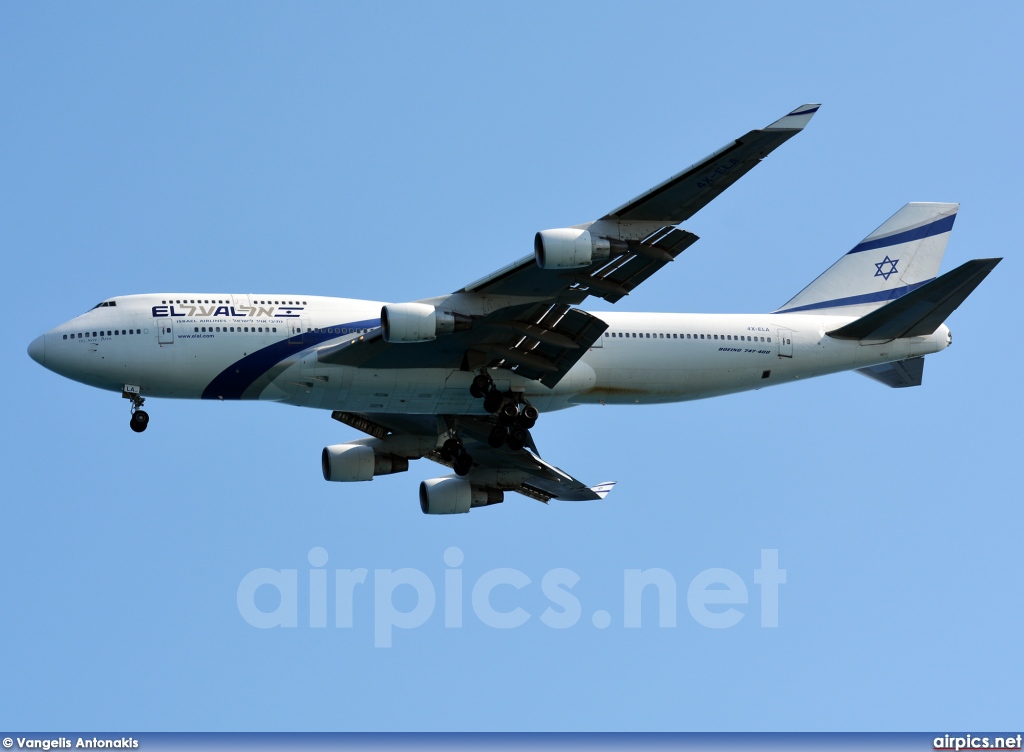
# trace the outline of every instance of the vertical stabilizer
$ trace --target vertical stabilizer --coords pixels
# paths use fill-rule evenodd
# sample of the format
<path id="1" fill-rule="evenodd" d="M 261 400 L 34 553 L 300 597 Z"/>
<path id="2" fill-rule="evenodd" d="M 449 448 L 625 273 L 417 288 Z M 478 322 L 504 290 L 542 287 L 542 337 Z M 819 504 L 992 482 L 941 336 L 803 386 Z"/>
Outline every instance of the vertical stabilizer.
<path id="1" fill-rule="evenodd" d="M 858 244 L 803 290 L 776 312 L 820 311 L 840 315 L 861 316 L 920 287 L 936 277 L 959 206 L 954 203 L 909 203 Z"/>

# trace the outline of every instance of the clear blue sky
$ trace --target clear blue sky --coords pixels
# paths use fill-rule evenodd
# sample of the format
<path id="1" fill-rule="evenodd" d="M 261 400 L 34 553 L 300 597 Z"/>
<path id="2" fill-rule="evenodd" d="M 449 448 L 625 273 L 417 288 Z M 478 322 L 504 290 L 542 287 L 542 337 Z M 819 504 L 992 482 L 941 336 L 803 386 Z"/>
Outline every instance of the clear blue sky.
<path id="1" fill-rule="evenodd" d="M 4 4 L 0 11 L 0 219 L 4 256 L 6 398 L 0 527 L 0 727 L 41 729 L 218 730 L 642 730 L 1011 730 L 1024 725 L 1021 458 L 1020 338 L 1009 312 L 1020 298 L 1022 6 L 1016 3 L 880 3 Z M 322 413 L 270 405 L 150 401 L 150 431 L 130 433 L 126 400 L 62 379 L 31 362 L 24 351 L 30 339 L 111 295 L 176 290 L 303 293 L 403 301 L 448 292 L 529 252 L 534 231 L 591 220 L 750 129 L 765 125 L 805 101 L 824 105 L 807 129 L 686 225 L 703 239 L 617 307 L 626 310 L 727 312 L 772 310 L 908 201 L 962 202 L 943 268 L 993 254 L 1008 258 L 951 319 L 954 346 L 928 360 L 922 388 L 892 391 L 853 373 L 698 403 L 651 408 L 584 408 L 544 417 L 535 432 L 544 455 L 584 479 L 620 481 L 604 503 L 543 505 L 520 497 L 460 517 L 427 519 L 418 509 L 416 485 L 442 469 L 420 461 L 406 474 L 348 487 L 322 481 L 320 447 L 359 436 Z M 392 648 L 374 647 L 374 569 L 419 569 L 437 588 L 438 608 L 421 628 L 394 631 Z M 247 624 L 235 603 L 240 581 L 255 568 L 298 569 L 298 627 L 261 630 Z M 308 551 L 325 549 L 328 571 L 367 567 L 349 628 L 309 625 Z M 701 627 L 686 607 L 690 580 L 711 567 L 732 570 L 749 591 L 741 622 L 727 630 Z M 624 627 L 624 570 L 664 568 L 678 584 L 677 626 L 660 628 L 653 590 L 645 594 L 641 628 Z M 470 608 L 472 583 L 493 568 L 519 569 L 532 583 L 493 591 L 495 608 L 529 612 L 525 625 L 504 631 L 483 625 Z M 561 631 L 542 624 L 544 574 L 559 567 L 578 574 L 579 623 Z M 755 572 L 763 549 L 779 550 L 779 627 L 761 628 Z M 444 553 L 451 546 L 463 551 L 464 626 L 444 628 Z M 414 606 L 409 587 L 395 591 L 397 608 Z M 591 621 L 599 609 L 612 617 L 604 630 Z"/>

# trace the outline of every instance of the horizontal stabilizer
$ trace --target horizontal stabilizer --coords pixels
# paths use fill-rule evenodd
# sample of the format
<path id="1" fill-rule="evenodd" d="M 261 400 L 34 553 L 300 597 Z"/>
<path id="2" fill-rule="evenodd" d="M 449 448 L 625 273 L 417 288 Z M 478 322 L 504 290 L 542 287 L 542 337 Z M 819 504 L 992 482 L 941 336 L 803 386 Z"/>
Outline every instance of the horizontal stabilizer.
<path id="1" fill-rule="evenodd" d="M 945 320 L 970 294 L 1002 259 L 994 258 L 972 260 L 874 311 L 838 329 L 828 332 L 829 336 L 840 339 L 865 340 L 890 340 L 903 337 L 925 336 L 933 333 Z"/>
<path id="2" fill-rule="evenodd" d="M 920 386 L 923 378 L 924 356 L 857 369 L 857 372 L 886 385 L 890 387 L 897 388 Z"/>

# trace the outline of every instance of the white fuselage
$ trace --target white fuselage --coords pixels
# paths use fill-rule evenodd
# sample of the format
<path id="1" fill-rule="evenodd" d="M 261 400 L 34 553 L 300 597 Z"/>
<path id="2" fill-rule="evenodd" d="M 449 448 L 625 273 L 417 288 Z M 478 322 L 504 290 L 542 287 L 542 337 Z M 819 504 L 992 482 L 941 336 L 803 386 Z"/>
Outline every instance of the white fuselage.
<path id="1" fill-rule="evenodd" d="M 484 414 L 483 403 L 468 392 L 473 373 L 449 368 L 374 369 L 318 363 L 315 349 L 367 336 L 379 327 L 381 302 L 351 299 L 286 295 L 203 295 L 175 293 L 118 297 L 47 332 L 33 344 L 33 357 L 58 374 L 103 389 L 120 391 L 127 385 L 138 385 L 143 396 L 195 399 L 262 399 L 300 406 L 355 412 L 444 414 Z M 651 404 L 699 399 L 934 353 L 950 344 L 950 332 L 944 325 L 928 336 L 873 343 L 830 338 L 825 333 L 855 318 L 805 313 L 771 314 L 695 314 L 605 312 L 594 314 L 609 325 L 608 331 L 553 389 L 501 369 L 491 373 L 498 388 L 522 391 L 542 413 L 586 403 Z"/>

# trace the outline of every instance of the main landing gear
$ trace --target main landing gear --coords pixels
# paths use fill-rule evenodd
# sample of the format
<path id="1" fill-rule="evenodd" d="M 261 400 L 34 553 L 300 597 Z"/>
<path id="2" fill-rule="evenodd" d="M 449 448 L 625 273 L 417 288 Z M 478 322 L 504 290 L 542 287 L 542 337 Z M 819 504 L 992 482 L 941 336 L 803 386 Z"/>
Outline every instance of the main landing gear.
<path id="1" fill-rule="evenodd" d="M 465 476 L 469 473 L 473 465 L 473 460 L 470 454 L 466 451 L 462 441 L 459 437 L 454 435 L 443 442 L 440 452 L 442 459 L 446 462 L 452 462 L 455 473 L 460 477 Z"/>
<path id="2" fill-rule="evenodd" d="M 474 378 L 469 390 L 475 398 L 483 399 L 485 409 L 495 417 L 495 424 L 491 429 L 487 439 L 490 446 L 496 449 L 506 445 L 511 451 L 518 451 L 524 448 L 529 440 L 529 431 L 535 424 L 539 416 L 538 410 L 526 401 L 521 393 L 503 392 L 497 389 L 489 376 L 485 374 L 479 374 Z M 474 462 L 472 456 L 467 452 L 462 440 L 458 435 L 454 419 L 448 418 L 447 427 L 442 429 L 447 436 L 440 448 L 439 452 L 443 461 L 452 465 L 457 476 L 464 477 L 471 472 Z"/>
<path id="3" fill-rule="evenodd" d="M 470 387 L 471 394 L 477 398 L 483 398 L 485 410 L 496 416 L 497 425 L 493 427 L 488 437 L 488 443 L 496 449 L 506 444 L 511 450 L 516 451 L 523 449 L 528 439 L 528 432 L 535 424 L 539 416 L 538 410 L 526 401 L 522 394 L 511 392 L 501 392 L 494 385 L 492 380 L 484 373 L 475 377 Z"/>
<path id="4" fill-rule="evenodd" d="M 149 420 L 149 416 L 147 412 L 141 409 L 146 400 L 136 391 L 129 391 L 125 389 L 122 394 L 123 397 L 129 399 L 132 403 L 130 423 L 131 430 L 138 433 L 145 431 L 148 426 Z"/>

